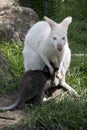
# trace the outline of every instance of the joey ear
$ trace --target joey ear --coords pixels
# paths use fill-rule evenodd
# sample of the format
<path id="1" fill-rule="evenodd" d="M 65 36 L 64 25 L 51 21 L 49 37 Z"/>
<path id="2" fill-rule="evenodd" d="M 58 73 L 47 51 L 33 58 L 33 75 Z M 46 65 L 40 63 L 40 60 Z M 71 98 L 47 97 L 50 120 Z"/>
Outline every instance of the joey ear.
<path id="1" fill-rule="evenodd" d="M 51 19 L 45 16 L 44 17 L 44 18 L 48 24 L 49 24 L 52 29 L 58 24 Z"/>
<path id="2" fill-rule="evenodd" d="M 63 26 L 68 27 L 69 25 L 72 21 L 72 17 L 69 17 L 65 18 L 62 22 Z"/>

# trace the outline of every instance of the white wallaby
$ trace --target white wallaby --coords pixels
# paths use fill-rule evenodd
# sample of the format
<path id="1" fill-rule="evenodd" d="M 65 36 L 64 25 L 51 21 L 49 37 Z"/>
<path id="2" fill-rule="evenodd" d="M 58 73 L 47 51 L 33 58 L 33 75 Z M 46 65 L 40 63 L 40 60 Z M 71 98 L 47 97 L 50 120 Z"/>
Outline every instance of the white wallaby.
<path id="1" fill-rule="evenodd" d="M 25 71 L 30 70 L 43 70 L 45 66 L 46 65 L 47 65 L 49 69 L 51 74 L 53 74 L 53 68 L 51 64 L 50 65 L 50 61 L 55 62 L 56 60 L 56 64 L 59 69 L 58 72 L 57 77 L 57 84 L 59 84 L 69 91 L 75 93 L 73 94 L 77 95 L 77 92 L 65 82 L 65 76 L 70 64 L 71 58 L 71 52 L 68 44 L 67 33 L 67 32 L 69 25 L 72 21 L 72 17 L 68 17 L 64 19 L 61 23 L 57 23 L 47 17 L 44 17 L 46 21 L 41 21 L 35 24 L 28 32 L 25 38 L 24 49 L 23 48 L 24 63 Z"/>

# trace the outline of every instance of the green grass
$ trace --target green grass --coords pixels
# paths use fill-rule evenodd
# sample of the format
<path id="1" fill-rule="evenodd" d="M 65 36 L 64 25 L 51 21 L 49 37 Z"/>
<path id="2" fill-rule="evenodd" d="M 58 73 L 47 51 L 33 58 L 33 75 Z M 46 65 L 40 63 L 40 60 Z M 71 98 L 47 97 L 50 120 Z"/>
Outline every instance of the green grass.
<path id="1" fill-rule="evenodd" d="M 39 130 L 86 130 L 87 128 L 87 108 L 86 110 L 87 104 L 87 96 L 83 98 L 82 98 L 79 100 L 77 100 L 69 96 L 68 96 L 63 99 L 59 98 L 56 100 L 52 100 L 49 104 L 40 106 L 35 109 L 32 113 L 30 117 L 30 113 L 28 117 L 22 122 L 25 126 L 28 125 L 31 129 L 32 127 L 32 126 L 37 128 Z M 85 104 L 84 102 L 85 100 Z"/>
<path id="2" fill-rule="evenodd" d="M 13 130 L 17 130 L 15 129 L 22 130 L 26 129 L 33 130 L 79 130 L 87 130 L 87 57 L 72 57 L 71 64 L 69 70 L 67 74 L 67 78 L 66 79 L 68 84 L 69 84 L 78 92 L 81 97 L 78 99 L 74 97 L 69 94 L 64 96 L 65 97 L 59 97 L 54 100 L 52 100 L 47 104 L 42 104 L 41 106 L 35 107 L 30 107 L 30 106 L 27 108 L 28 110 L 27 116 L 22 120 L 21 121 L 18 125 L 12 126 L 6 129 Z M 0 87 L 0 91 L 11 91 L 17 90 L 18 85 L 20 77 L 24 70 L 23 67 L 22 47 L 21 47 L 15 43 L 7 43 L 2 41 L 0 44 L 1 49 L 3 52 L 3 53 L 9 61 L 12 66 L 11 74 L 13 75 L 14 83 L 15 84 L 11 87 L 7 86 L 6 88 Z M 69 30 L 69 39 L 70 47 L 72 51 L 72 53 L 82 53 L 86 54 L 87 52 L 86 30 L 85 29 L 86 22 L 81 21 L 79 22 L 74 22 L 70 29 Z"/>
<path id="3" fill-rule="evenodd" d="M 18 85 L 20 77 L 22 74 L 24 70 L 22 69 L 24 68 L 23 65 L 23 60 L 22 51 L 22 47 L 21 47 L 16 43 L 14 42 L 10 43 L 5 42 L 7 41 L 2 41 L 1 39 L 0 43 L 0 47 L 3 54 L 8 60 L 8 61 L 11 65 L 11 68 L 9 69 L 10 73 L 13 78 L 13 80 L 11 81 L 7 80 L 9 81 L 4 81 L 4 79 L 0 79 L 1 86 L 0 87 L 0 91 L 12 91 L 18 88 Z"/>
<path id="4" fill-rule="evenodd" d="M 8 128 L 8 130 L 23 130 L 27 129 L 32 130 L 87 130 L 87 57 L 72 57 L 71 63 L 66 79 L 67 83 L 69 84 L 79 93 L 80 97 L 78 99 L 69 94 L 65 95 L 64 97 L 60 96 L 46 104 L 43 104 L 39 106 L 35 107 L 28 107 L 27 106 L 28 112 L 25 118 L 16 126 L 17 125 Z M 80 0 L 75 1 L 71 0 L 67 0 L 62 4 L 61 8 L 61 12 L 59 20 L 61 21 L 64 18 L 68 16 L 72 16 L 73 17 L 73 21 L 71 25 L 70 26 L 68 35 L 69 39 L 69 43 L 72 53 L 87 54 L 87 18 L 85 17 L 87 14 L 84 12 L 82 13 Z M 23 69 L 23 65 L 22 48 L 15 43 L 11 43 L 7 44 L 6 42 L 0 42 L 0 47 L 2 50 L 4 54 L 11 64 L 12 66 L 11 74 L 13 75 L 14 82 L 14 86 L 10 87 L 10 89 L 8 85 L 7 90 L 5 87 L 3 90 L 1 86 L 0 88 L 1 91 L 12 91 L 17 90 L 17 87 L 19 79 L 24 70 Z M 4 84 L 4 83 L 5 82 L 1 83 Z"/>
<path id="5" fill-rule="evenodd" d="M 21 121 L 17 126 L 10 127 L 9 130 L 17 130 L 15 129 L 22 130 L 28 129 L 31 130 L 87 130 L 87 95 L 84 95 L 84 97 L 79 97 L 81 98 L 77 99 L 72 96 L 70 96 L 69 94 L 64 97 L 61 97 L 61 96 L 57 98 L 52 100 L 47 104 L 42 104 L 41 106 L 33 107 L 29 107 L 29 112 L 28 112 L 26 117 L 23 119 Z"/>
<path id="6" fill-rule="evenodd" d="M 76 19 L 73 19 L 73 21 L 71 25 L 70 26 L 68 36 L 69 34 L 68 38 L 69 36 L 69 43 L 72 53 L 83 53 L 83 54 L 87 53 L 87 30 L 86 26 L 87 26 L 86 20 L 79 21 L 78 19 L 76 22 Z"/>
<path id="7" fill-rule="evenodd" d="M 55 99 L 50 101 L 49 103 L 40 105 L 41 106 L 33 107 L 27 106 L 28 112 L 26 118 L 25 116 L 18 125 L 12 126 L 6 129 L 13 130 L 17 130 L 15 129 L 22 130 L 26 129 L 33 130 L 72 130 L 87 130 L 87 58 L 85 57 L 72 57 L 70 68 L 67 74 L 67 78 L 66 79 L 68 84 L 69 84 L 79 93 L 80 97 L 80 98 L 73 97 L 73 95 L 67 94 L 63 97 L 62 96 L 58 97 Z M 14 54 L 12 54 L 13 52 L 7 57 L 8 59 L 11 58 L 11 54 L 17 59 L 16 61 L 14 60 L 12 61 L 11 59 L 12 63 L 11 64 L 20 64 L 20 63 L 18 59 L 23 56 L 21 55 L 22 47 L 20 50 L 18 44 L 14 45 L 13 43 L 12 47 L 14 48 Z M 17 79 L 23 70 L 23 66 L 20 66 L 19 68 L 16 68 L 17 66 L 15 67 L 14 68 L 14 73 L 16 77 Z M 16 76 L 16 73 L 17 69 L 19 69 L 19 72 Z M 9 48 L 11 44 L 9 44 L 5 46 Z M 20 54 L 16 57 L 16 53 L 18 52 Z M 7 52 L 5 50 L 5 55 L 7 55 Z M 17 49 L 16 47 L 17 45 Z M 3 48 L 2 50 L 4 50 Z M 14 61 L 14 63 L 12 62 Z M 17 61 L 17 63 L 15 62 Z"/>
<path id="8" fill-rule="evenodd" d="M 67 75 L 67 82 L 81 94 L 82 93 L 82 89 L 83 91 L 87 89 L 87 66 L 86 68 L 87 64 L 87 57 L 78 57 L 80 58 L 76 57 L 72 57 L 71 65 Z"/>

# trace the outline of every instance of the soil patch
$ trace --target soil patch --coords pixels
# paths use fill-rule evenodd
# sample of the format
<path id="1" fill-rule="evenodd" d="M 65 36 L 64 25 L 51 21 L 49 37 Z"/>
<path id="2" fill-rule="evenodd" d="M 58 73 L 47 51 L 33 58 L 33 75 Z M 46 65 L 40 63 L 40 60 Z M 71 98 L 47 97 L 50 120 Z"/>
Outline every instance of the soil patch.
<path id="1" fill-rule="evenodd" d="M 26 114 L 24 110 L 13 110 L 15 111 L 10 111 L 0 112 L 0 130 L 3 130 L 4 126 L 5 127 L 19 123 L 19 122 Z M 10 94 L 12 93 L 7 93 L 3 95 L 4 94 L 0 94 L 0 107 L 4 106 L 11 105 L 17 97 L 17 93 L 16 92 L 14 93 Z"/>

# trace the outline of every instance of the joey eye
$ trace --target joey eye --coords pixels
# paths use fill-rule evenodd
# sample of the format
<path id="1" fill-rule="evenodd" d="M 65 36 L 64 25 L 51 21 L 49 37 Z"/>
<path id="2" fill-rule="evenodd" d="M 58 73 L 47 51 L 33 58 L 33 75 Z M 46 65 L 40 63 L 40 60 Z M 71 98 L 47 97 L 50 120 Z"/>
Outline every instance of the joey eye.
<path id="1" fill-rule="evenodd" d="M 62 40 L 65 40 L 65 37 L 62 37 Z"/>
<path id="2" fill-rule="evenodd" d="M 53 40 L 57 40 L 57 38 L 55 37 L 53 37 Z"/>

